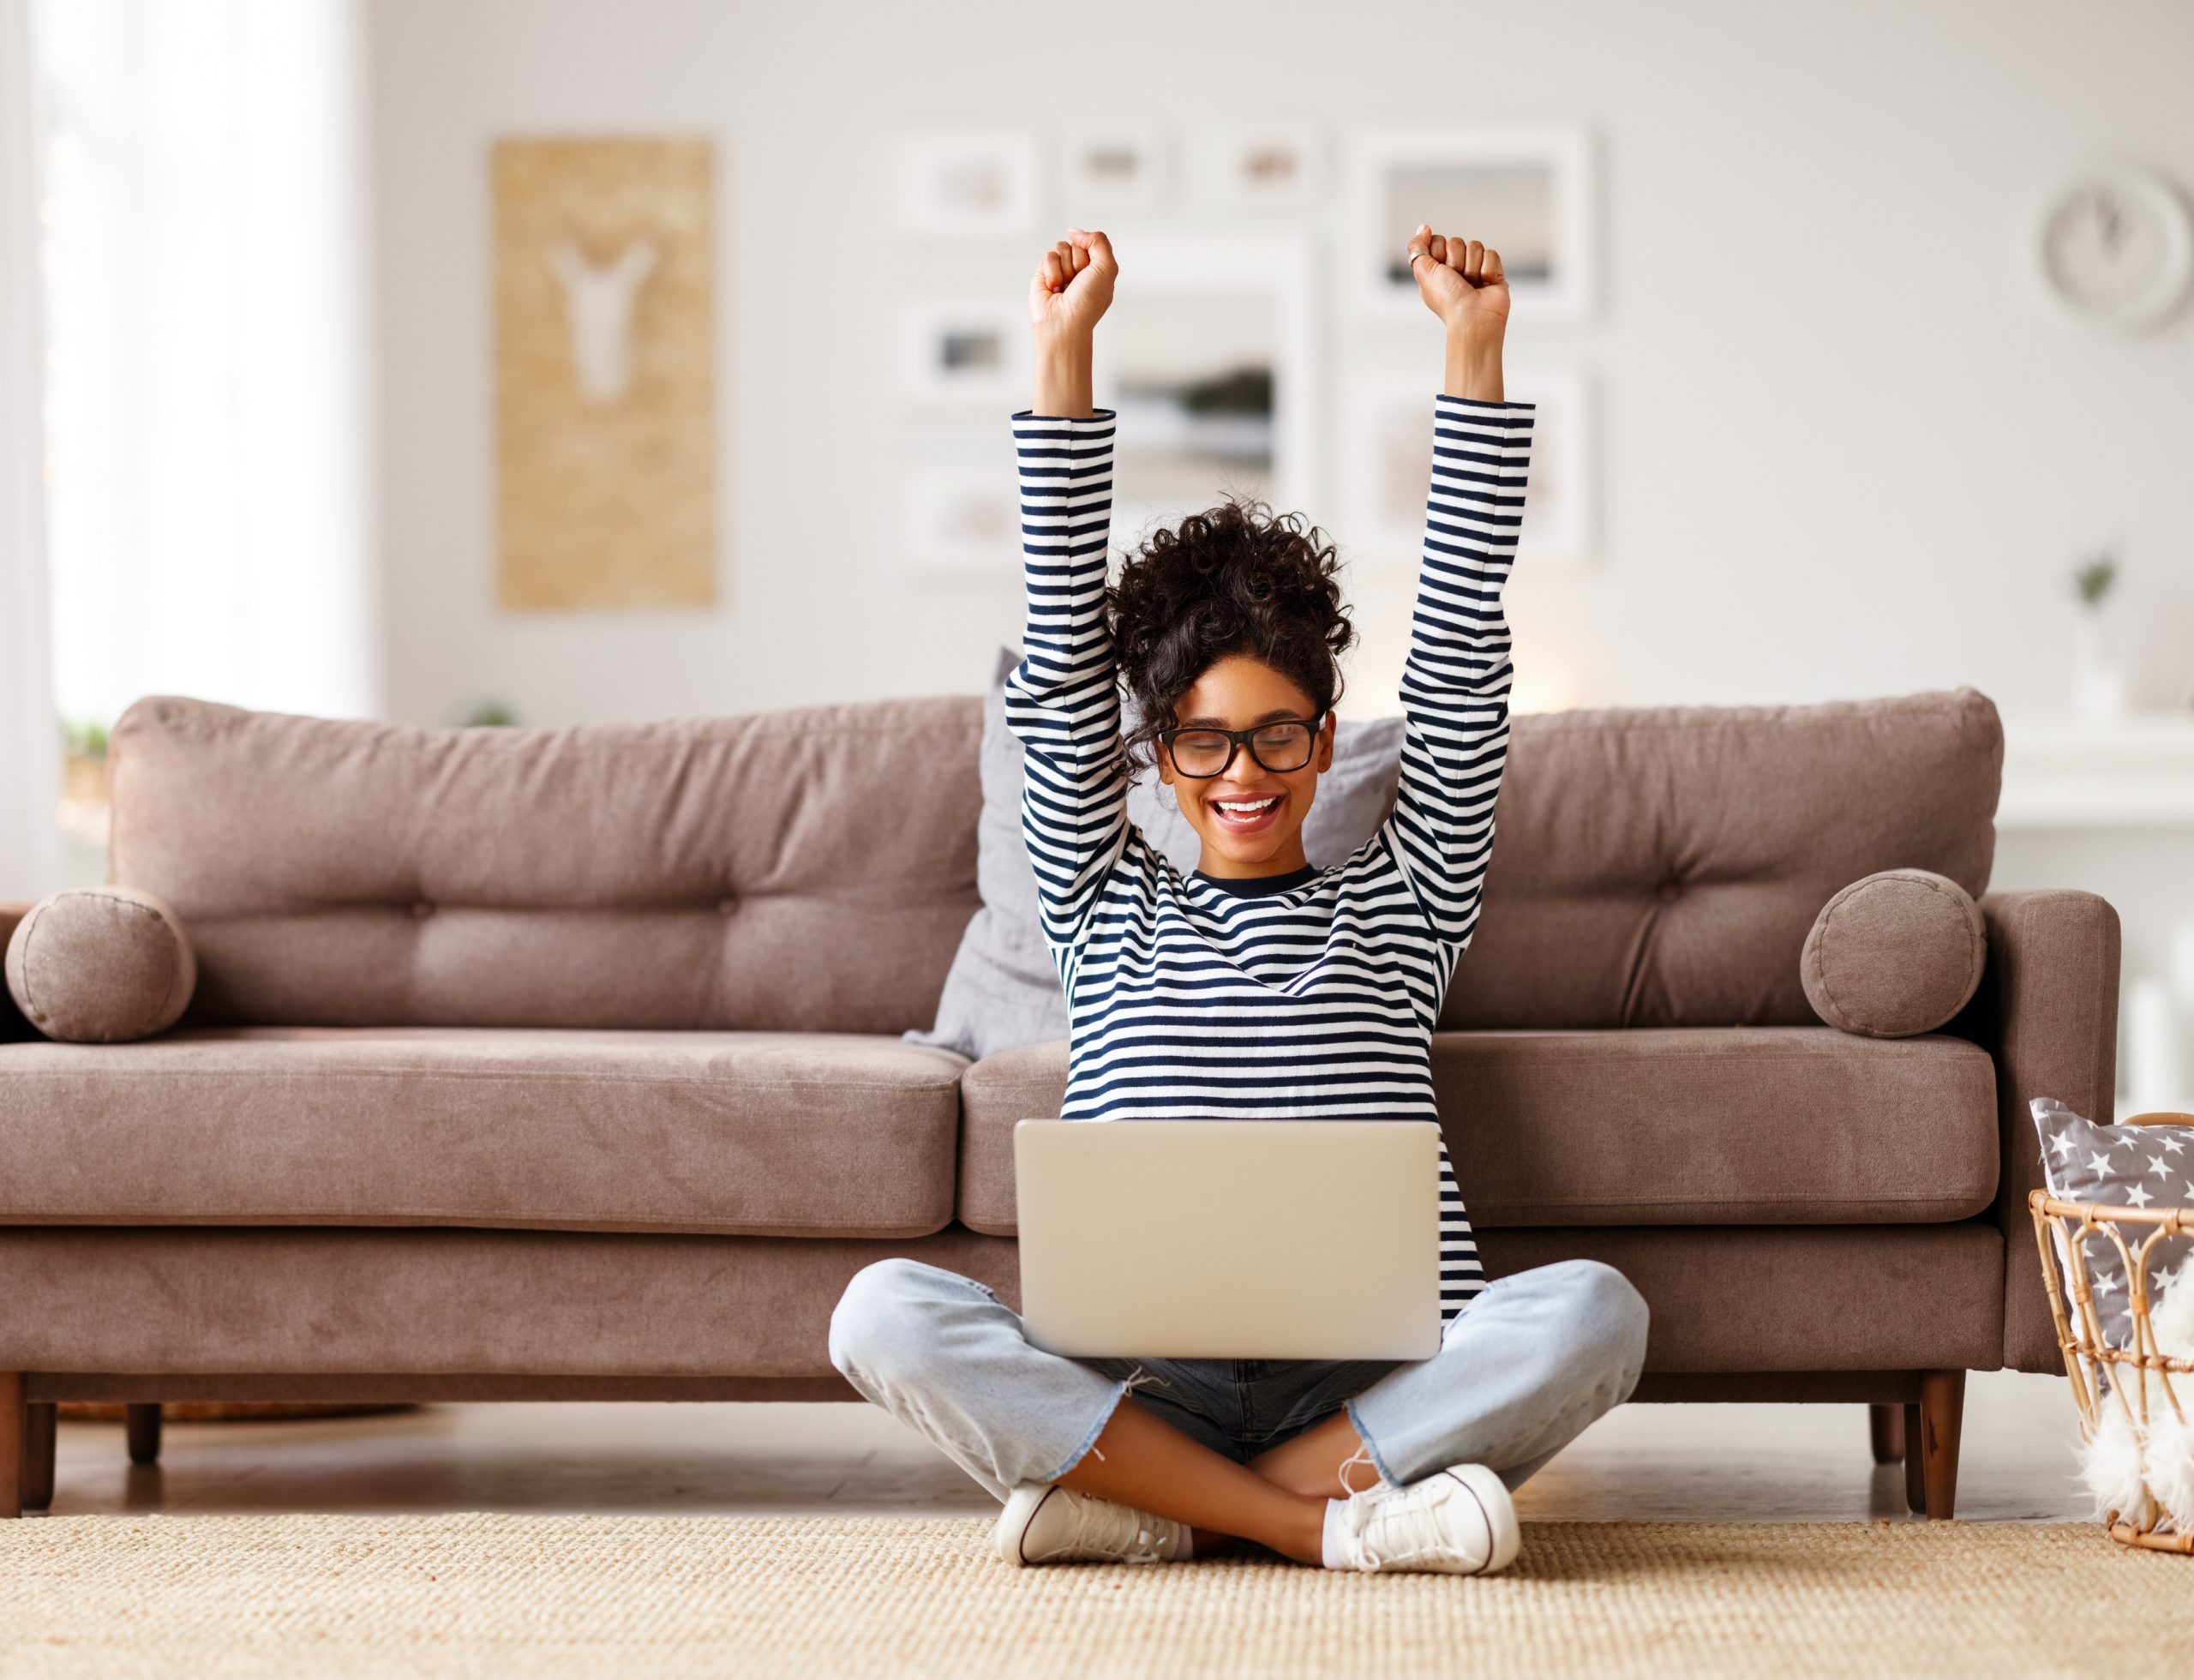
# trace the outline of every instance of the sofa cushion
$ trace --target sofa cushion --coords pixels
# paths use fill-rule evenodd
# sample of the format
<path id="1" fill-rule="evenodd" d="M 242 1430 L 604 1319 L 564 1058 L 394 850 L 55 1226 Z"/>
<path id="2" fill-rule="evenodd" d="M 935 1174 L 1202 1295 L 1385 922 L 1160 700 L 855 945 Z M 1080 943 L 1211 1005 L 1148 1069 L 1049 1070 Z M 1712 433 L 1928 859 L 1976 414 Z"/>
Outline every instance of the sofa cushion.
<path id="1" fill-rule="evenodd" d="M 1978 987 L 1987 960 L 1987 935 L 1981 915 L 1973 898 L 1957 883 L 1931 871 L 1905 868 L 1875 873 L 1842 889 L 1822 908 L 1801 949 L 1801 977 L 1808 1000 L 1823 1020 L 1842 1030 L 1880 1037 L 1907 1036 L 1932 1031 L 1954 1018 Z"/>
<path id="2" fill-rule="evenodd" d="M 1979 1046 L 1945 1035 L 1877 1041 L 1816 1028 L 1436 1033 L 1432 1041 L 1431 1069 L 1444 1131 L 1474 1227 L 1693 1224 L 1820 1225 L 1946 1221 L 1971 1216 L 1991 1205 L 1999 1173 L 1993 1064 Z M 1019 1119 L 1057 1114 L 1064 1091 L 1067 1046 L 1061 1041 L 988 1057 L 963 1075 L 959 1209 L 963 1224 L 1002 1235 L 1016 1231 L 1011 1128 Z"/>
<path id="3" fill-rule="evenodd" d="M 529 729 L 429 729 L 262 712 L 173 696 L 147 697 L 129 705 L 112 731 L 112 879 L 158 893 L 175 907 L 196 944 L 201 980 L 185 1024 L 424 1025 L 893 1033 L 927 1022 L 976 897 L 978 699 L 971 694 L 821 706 L 748 717 Z"/>
<path id="4" fill-rule="evenodd" d="M 195 988 L 196 970 L 193 945 L 171 907 L 153 894 L 125 887 L 102 885 L 64 890 L 34 903 L 3 941 L 6 988 L 25 1018 L 47 1038 L 75 1042 L 121 1042 L 141 1039 L 166 1029 L 181 1016 Z"/>
<path id="5" fill-rule="evenodd" d="M 0 1053 L 0 1224 L 434 1225 L 796 1236 L 913 1237 L 950 1221 L 960 1057 L 882 1035 L 507 1030 L 500 1029 L 189 1029 L 132 1046 L 16 1045 Z"/>

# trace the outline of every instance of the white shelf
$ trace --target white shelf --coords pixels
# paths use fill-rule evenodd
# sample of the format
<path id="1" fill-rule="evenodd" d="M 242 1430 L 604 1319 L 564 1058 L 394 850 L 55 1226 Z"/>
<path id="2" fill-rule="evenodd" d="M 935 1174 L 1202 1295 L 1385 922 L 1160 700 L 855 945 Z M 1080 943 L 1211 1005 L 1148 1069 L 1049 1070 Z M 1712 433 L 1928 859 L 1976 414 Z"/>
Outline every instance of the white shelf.
<path id="1" fill-rule="evenodd" d="M 1996 819 L 1999 828 L 2148 828 L 2194 825 L 2194 711 L 2134 713 L 2115 721 L 2085 723 L 2006 720 L 2003 783 Z"/>

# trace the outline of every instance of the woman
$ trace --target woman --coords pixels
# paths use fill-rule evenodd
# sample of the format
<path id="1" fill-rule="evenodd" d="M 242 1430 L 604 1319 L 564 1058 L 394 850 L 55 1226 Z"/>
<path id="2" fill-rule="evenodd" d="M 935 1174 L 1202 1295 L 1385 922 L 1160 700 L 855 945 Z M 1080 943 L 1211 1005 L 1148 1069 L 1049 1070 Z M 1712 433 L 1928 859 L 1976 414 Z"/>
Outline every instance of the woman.
<path id="1" fill-rule="evenodd" d="M 1049 945 L 1069 999 L 1072 1039 L 1064 1118 L 1351 1117 L 1437 1119 L 1428 1049 L 1444 988 L 1475 927 L 1507 743 L 1510 640 L 1502 599 L 1520 525 L 1534 408 L 1504 399 L 1501 360 L 1509 298 L 1498 253 L 1421 226 L 1407 248 L 1421 296 L 1447 328 L 1421 580 L 1401 691 L 1406 725 L 1396 807 L 1376 836 L 1334 868 L 1309 865 L 1300 831 L 1333 751 L 1339 656 L 1353 640 L 1321 535 L 1299 519 L 1232 502 L 1154 535 L 1106 589 L 1112 414 L 1093 406 L 1094 335 L 1118 273 L 1106 236 L 1075 230 L 1044 257 L 1029 288 L 1038 368 L 1034 409 L 1016 417 L 1028 599 L 1025 654 L 1005 686 L 1008 723 L 1027 749 L 1022 817 Z M 1646 1307 L 1619 1273 L 1585 1261 L 1485 1281 L 1443 1147 L 1442 1153 L 1442 1351 L 1419 1362 L 1074 1359 L 1030 1346 L 1015 1314 L 980 1282 L 907 1259 L 878 1262 L 854 1277 L 832 1317 L 831 1359 L 860 1392 L 920 1431 L 1005 1503 L 996 1539 L 1008 1562 L 1178 1561 L 1248 1541 L 1324 1568 L 1484 1572 L 1506 1566 L 1519 1542 L 1509 1491 L 1633 1389 L 1644 1356 Z M 1148 753 L 1202 842 L 1199 867 L 1184 878 L 1125 819 L 1129 768 Z M 1135 693 L 1142 718 L 1122 742 L 1119 682 Z"/>

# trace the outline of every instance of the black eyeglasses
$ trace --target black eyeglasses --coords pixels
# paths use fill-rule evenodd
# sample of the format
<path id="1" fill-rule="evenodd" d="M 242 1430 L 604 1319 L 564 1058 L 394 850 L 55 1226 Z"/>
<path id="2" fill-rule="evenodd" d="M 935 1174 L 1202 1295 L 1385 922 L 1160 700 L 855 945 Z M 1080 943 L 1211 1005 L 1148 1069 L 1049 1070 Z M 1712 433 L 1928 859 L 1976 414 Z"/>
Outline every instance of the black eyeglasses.
<path id="1" fill-rule="evenodd" d="M 1202 726 L 1181 727 L 1162 731 L 1160 735 L 1178 774 L 1195 779 L 1207 779 L 1224 774 L 1239 750 L 1246 746 L 1255 763 L 1268 771 L 1277 773 L 1300 770 L 1309 763 L 1323 713 L 1311 718 L 1274 720 L 1247 729 L 1228 730 Z"/>

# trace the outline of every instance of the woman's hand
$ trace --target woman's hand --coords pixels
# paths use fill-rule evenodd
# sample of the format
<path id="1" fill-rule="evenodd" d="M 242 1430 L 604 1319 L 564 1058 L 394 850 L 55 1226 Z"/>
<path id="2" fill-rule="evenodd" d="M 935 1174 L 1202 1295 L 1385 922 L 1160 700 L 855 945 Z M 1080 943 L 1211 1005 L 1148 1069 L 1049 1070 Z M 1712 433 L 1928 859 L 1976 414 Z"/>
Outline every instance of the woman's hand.
<path id="1" fill-rule="evenodd" d="M 1064 338 L 1088 339 L 1111 303 L 1118 268 L 1108 238 L 1103 232 L 1070 229 L 1066 236 L 1045 254 L 1030 283 L 1029 299 L 1031 321 L 1039 342 Z"/>
<path id="2" fill-rule="evenodd" d="M 1094 328 L 1111 303 L 1118 268 L 1109 241 L 1103 232 L 1070 229 L 1066 237 L 1044 255 L 1030 282 L 1029 307 L 1037 352 L 1034 414 L 1084 417 L 1094 411 Z"/>
<path id="3" fill-rule="evenodd" d="M 1450 331 L 1504 333 L 1509 312 L 1510 295 L 1498 252 L 1477 241 L 1437 235 L 1423 223 L 1409 242 L 1410 267 L 1425 303 Z"/>
<path id="4" fill-rule="evenodd" d="M 1505 400 L 1501 354 L 1511 298 L 1498 252 L 1478 242 L 1437 235 L 1422 223 L 1408 243 L 1411 269 L 1425 304 L 1441 319 L 1447 330 L 1444 392 L 1450 396 L 1490 402 Z"/>

